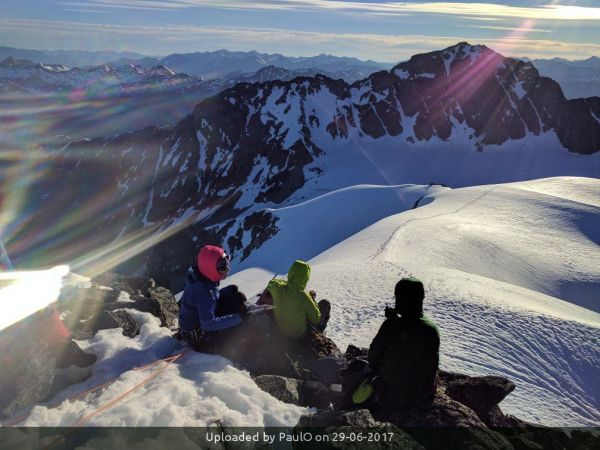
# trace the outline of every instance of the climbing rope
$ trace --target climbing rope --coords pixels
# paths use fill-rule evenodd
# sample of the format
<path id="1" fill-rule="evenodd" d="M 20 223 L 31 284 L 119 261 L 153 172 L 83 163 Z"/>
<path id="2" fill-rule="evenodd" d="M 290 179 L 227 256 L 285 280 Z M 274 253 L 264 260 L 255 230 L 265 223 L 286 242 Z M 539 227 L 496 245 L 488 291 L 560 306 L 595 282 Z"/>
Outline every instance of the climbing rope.
<path id="1" fill-rule="evenodd" d="M 192 349 L 186 348 L 181 352 L 172 356 L 158 360 L 145 366 L 132 369 L 135 370 L 143 370 L 154 366 L 162 362 L 166 362 L 166 365 L 150 375 L 130 389 L 100 407 L 94 411 L 82 417 L 69 428 L 66 432 L 62 434 L 43 449 L 45 450 L 51 447 L 63 439 L 72 432 L 94 417 L 105 411 L 131 393 L 143 386 L 166 370 L 170 365 L 190 351 Z M 110 383 L 115 382 L 114 378 Z"/>

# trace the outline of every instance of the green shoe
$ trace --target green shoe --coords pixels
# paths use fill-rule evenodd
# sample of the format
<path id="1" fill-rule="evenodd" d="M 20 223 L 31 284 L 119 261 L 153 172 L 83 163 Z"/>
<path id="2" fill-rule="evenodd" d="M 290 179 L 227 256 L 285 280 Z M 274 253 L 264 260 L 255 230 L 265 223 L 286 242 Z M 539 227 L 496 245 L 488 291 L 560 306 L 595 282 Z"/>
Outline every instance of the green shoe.
<path id="1" fill-rule="evenodd" d="M 369 384 L 368 380 L 364 380 L 358 387 L 352 396 L 352 400 L 354 404 L 362 404 L 370 398 L 374 391 L 373 386 Z"/>

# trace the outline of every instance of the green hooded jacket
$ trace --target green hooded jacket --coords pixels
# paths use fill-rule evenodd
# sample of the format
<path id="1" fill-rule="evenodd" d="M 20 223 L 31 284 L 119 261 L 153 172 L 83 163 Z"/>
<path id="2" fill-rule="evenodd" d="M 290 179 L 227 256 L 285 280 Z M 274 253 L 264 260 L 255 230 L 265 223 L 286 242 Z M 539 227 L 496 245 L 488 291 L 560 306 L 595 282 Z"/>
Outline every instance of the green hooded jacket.
<path id="1" fill-rule="evenodd" d="M 321 318 L 320 310 L 315 302 L 305 290 L 310 276 L 310 266 L 305 262 L 296 260 L 290 268 L 288 274 L 287 281 L 275 279 L 269 283 L 268 289 L 273 299 L 274 311 L 274 317 L 279 329 L 285 334 L 292 337 L 300 337 L 305 333 L 307 320 L 313 324 L 317 324 Z"/>

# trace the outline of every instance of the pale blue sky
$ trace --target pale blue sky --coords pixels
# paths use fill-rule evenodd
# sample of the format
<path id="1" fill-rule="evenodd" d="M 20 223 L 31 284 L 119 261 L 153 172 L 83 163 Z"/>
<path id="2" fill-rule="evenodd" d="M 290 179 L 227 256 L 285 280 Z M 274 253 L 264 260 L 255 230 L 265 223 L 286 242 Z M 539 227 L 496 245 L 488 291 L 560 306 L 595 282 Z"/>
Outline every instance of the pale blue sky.
<path id="1" fill-rule="evenodd" d="M 506 55 L 514 56 L 584 58 L 600 55 L 600 0 L 519 1 L 407 2 L 387 2 L 367 0 L 267 0 L 252 2 L 235 0 L 3 0 L 0 22 L 0 45 L 36 49 L 123 50 L 153 55 L 224 49 L 233 50 L 252 50 L 296 56 L 310 56 L 323 53 L 389 62 L 399 61 L 419 52 L 439 49 L 460 41 L 485 44 Z"/>

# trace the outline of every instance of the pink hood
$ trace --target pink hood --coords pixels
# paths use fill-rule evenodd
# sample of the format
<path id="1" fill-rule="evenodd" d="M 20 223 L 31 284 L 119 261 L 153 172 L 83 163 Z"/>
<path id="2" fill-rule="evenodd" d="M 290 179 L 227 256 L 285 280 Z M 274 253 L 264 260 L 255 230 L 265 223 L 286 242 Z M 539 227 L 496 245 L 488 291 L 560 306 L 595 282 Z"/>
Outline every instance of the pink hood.
<path id="1" fill-rule="evenodd" d="M 225 251 L 219 247 L 210 245 L 206 245 L 198 252 L 197 262 L 200 273 L 213 282 L 218 282 L 224 279 L 225 276 L 217 271 L 216 266 L 218 260 L 225 255 Z"/>

